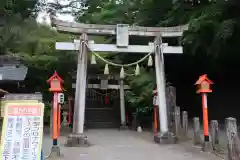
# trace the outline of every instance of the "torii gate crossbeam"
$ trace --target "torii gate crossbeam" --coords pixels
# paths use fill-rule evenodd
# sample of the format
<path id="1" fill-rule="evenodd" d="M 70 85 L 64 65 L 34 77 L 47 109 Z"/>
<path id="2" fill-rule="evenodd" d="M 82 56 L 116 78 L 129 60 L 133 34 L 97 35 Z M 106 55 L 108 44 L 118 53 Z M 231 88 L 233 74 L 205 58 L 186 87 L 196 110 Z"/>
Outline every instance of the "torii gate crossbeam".
<path id="1" fill-rule="evenodd" d="M 154 37 L 160 33 L 162 37 L 181 37 L 183 32 L 183 31 L 188 30 L 188 24 L 179 26 L 171 27 L 149 27 L 133 26 L 129 26 L 126 24 L 109 25 L 89 24 L 80 23 L 72 22 L 68 22 L 56 19 L 53 17 L 51 17 L 51 21 L 53 26 L 55 26 L 59 31 L 80 35 L 78 34 L 85 33 L 89 35 L 117 35 L 118 33 L 117 28 L 120 27 L 127 27 L 129 32 L 125 34 L 129 35 L 140 36 L 150 37 Z"/>

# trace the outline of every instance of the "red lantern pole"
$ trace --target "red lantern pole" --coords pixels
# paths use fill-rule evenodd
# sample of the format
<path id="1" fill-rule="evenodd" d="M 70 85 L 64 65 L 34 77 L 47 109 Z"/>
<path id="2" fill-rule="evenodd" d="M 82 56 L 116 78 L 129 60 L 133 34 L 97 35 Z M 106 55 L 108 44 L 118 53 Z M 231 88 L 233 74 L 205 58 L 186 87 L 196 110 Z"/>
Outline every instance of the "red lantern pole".
<path id="1" fill-rule="evenodd" d="M 207 95 L 206 93 L 202 93 L 202 101 L 203 117 L 203 125 L 204 129 L 203 127 L 204 131 L 204 141 L 207 141 L 208 143 L 209 139 L 209 127 L 208 123 L 209 125 L 208 119 L 208 115 L 207 100 Z"/>
<path id="2" fill-rule="evenodd" d="M 211 93 L 213 91 L 210 89 L 210 85 L 214 83 L 209 79 L 208 80 L 207 74 L 203 74 L 205 75 L 200 76 L 196 83 L 194 84 L 198 86 L 197 91 L 198 94 L 201 94 L 202 98 L 202 104 L 203 120 L 204 138 L 204 144 L 203 149 L 204 151 L 208 151 L 212 150 L 212 144 L 210 143 L 209 134 L 208 114 L 207 99 L 207 93 Z"/>
<path id="3" fill-rule="evenodd" d="M 50 88 L 49 91 L 52 92 L 53 92 L 53 99 L 52 120 L 53 125 L 51 126 L 53 127 L 52 130 L 53 147 L 56 148 L 57 148 L 58 140 L 58 138 L 60 134 L 59 121 L 60 121 L 59 112 L 58 95 L 59 92 L 62 92 L 62 85 L 63 81 L 59 76 L 55 70 L 54 74 L 46 81 L 50 84 Z"/>
<path id="4" fill-rule="evenodd" d="M 53 128 L 52 131 L 53 129 L 52 136 L 53 142 L 53 146 L 56 146 L 57 145 L 58 133 L 58 123 L 57 125 L 58 119 L 58 92 L 54 92 L 53 95 L 53 122 L 52 120 L 53 124 Z"/>
<path id="5" fill-rule="evenodd" d="M 60 137 L 61 127 L 61 104 L 58 103 L 58 139 Z"/>

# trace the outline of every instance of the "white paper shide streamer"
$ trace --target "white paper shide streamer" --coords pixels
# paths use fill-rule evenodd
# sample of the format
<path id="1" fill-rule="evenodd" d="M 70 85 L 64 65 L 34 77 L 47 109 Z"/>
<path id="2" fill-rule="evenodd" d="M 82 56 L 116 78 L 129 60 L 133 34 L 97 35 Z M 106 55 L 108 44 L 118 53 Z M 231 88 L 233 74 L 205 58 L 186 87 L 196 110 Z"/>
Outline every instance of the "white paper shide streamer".
<path id="1" fill-rule="evenodd" d="M 108 64 L 105 64 L 104 73 L 106 75 L 110 74 L 109 73 L 109 69 Z"/>
<path id="2" fill-rule="evenodd" d="M 96 58 L 94 54 L 92 54 L 91 57 L 91 63 L 92 65 L 97 64 L 96 62 Z"/>
<path id="3" fill-rule="evenodd" d="M 138 75 L 140 75 L 140 68 L 138 64 L 136 66 L 135 73 L 136 77 Z"/>
<path id="4" fill-rule="evenodd" d="M 148 59 L 148 66 L 153 66 L 153 60 L 151 54 Z"/>
<path id="5" fill-rule="evenodd" d="M 121 79 L 124 79 L 125 75 L 124 77 L 125 72 L 124 74 L 124 69 L 125 68 L 121 67 L 120 76 Z"/>

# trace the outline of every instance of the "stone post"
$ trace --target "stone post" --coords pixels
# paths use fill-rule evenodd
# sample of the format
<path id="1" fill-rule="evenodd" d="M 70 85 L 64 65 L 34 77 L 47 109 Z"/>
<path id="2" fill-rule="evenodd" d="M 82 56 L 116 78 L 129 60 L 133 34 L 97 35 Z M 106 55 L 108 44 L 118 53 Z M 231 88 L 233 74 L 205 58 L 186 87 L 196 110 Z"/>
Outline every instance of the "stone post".
<path id="1" fill-rule="evenodd" d="M 181 118 L 180 107 L 177 107 L 176 105 L 175 110 L 174 119 L 175 133 L 176 137 L 179 138 L 180 137 L 181 127 Z"/>
<path id="2" fill-rule="evenodd" d="M 133 113 L 132 114 L 132 118 L 133 116 L 132 123 L 132 129 L 135 130 L 137 129 L 138 122 L 137 121 L 137 112 Z"/>
<path id="3" fill-rule="evenodd" d="M 187 138 L 188 136 L 188 115 L 187 111 L 183 111 L 182 114 L 182 134 L 183 138 Z"/>
<path id="4" fill-rule="evenodd" d="M 175 113 L 176 101 L 176 88 L 172 86 L 168 86 L 167 88 L 166 86 L 166 96 L 167 106 L 168 120 L 168 124 L 170 131 L 174 130 L 175 126 L 174 128 L 174 117 Z"/>
<path id="5" fill-rule="evenodd" d="M 194 145 L 201 145 L 202 143 L 201 137 L 200 124 L 199 117 L 194 117 L 193 120 L 193 124 L 194 136 L 194 140 L 193 138 Z"/>
<path id="6" fill-rule="evenodd" d="M 239 159 L 239 141 L 237 133 L 237 126 L 236 119 L 231 117 L 227 118 L 226 119 L 226 127 L 227 141 L 228 157 L 229 160 L 235 160 Z"/>
<path id="7" fill-rule="evenodd" d="M 213 149 L 218 151 L 219 149 L 220 151 L 219 141 L 220 137 L 219 136 L 219 132 L 218 121 L 216 120 L 212 120 L 210 126 L 211 124 L 211 129 L 210 131 L 212 142 Z"/>

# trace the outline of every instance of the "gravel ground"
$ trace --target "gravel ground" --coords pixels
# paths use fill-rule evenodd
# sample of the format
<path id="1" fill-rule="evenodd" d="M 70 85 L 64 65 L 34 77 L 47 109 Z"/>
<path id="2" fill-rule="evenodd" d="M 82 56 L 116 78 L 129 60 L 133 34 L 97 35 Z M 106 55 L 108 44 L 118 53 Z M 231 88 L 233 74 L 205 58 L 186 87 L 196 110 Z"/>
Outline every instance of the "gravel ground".
<path id="1" fill-rule="evenodd" d="M 66 140 L 66 136 L 61 136 L 59 140 L 60 144 L 61 154 L 63 154 L 63 157 L 57 159 L 80 160 L 78 159 L 85 160 L 145 160 L 149 159 L 153 160 L 157 160 L 161 159 L 166 160 L 216 160 L 220 158 L 214 155 L 200 152 L 200 148 L 192 147 L 191 142 L 186 142 L 181 144 L 169 145 L 161 145 L 153 143 L 153 136 L 151 133 L 147 132 L 138 133 L 134 131 L 121 131 L 112 129 L 114 130 L 89 130 L 85 133 L 87 136 L 92 146 L 88 147 L 83 147 L 77 148 L 73 147 L 69 148 L 63 146 Z M 43 150 L 45 158 L 49 154 L 52 144 L 51 137 L 46 133 L 43 140 Z"/>

